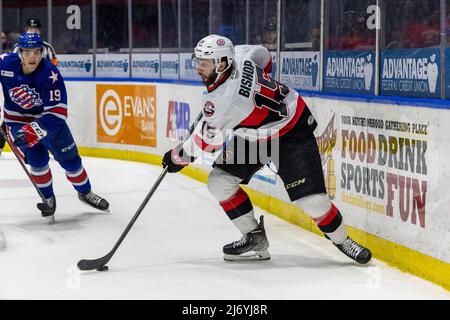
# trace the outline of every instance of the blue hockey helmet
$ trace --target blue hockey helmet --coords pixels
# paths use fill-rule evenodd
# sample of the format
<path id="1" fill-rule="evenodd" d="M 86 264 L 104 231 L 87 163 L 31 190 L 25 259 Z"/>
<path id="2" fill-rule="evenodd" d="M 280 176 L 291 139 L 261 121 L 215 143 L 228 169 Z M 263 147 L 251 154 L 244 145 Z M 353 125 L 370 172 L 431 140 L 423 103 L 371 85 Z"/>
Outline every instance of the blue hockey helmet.
<path id="1" fill-rule="evenodd" d="M 40 36 L 36 33 L 23 33 L 20 38 L 19 41 L 19 48 L 22 49 L 26 49 L 43 48 L 43 42 Z"/>

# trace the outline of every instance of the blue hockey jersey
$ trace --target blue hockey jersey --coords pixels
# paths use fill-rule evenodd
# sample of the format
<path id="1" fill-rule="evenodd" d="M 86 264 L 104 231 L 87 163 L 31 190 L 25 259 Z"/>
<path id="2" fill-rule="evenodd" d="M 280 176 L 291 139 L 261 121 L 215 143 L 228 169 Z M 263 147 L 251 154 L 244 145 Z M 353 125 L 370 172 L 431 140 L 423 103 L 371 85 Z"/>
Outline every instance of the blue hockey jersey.
<path id="1" fill-rule="evenodd" d="M 4 98 L 4 120 L 8 125 L 29 123 L 35 121 L 50 134 L 58 129 L 66 122 L 67 116 L 67 95 L 65 85 L 62 77 L 58 69 L 46 59 L 44 57 L 37 68 L 33 73 L 25 75 L 22 71 L 21 62 L 19 55 L 15 53 L 5 53 L 0 56 L 0 75 Z"/>

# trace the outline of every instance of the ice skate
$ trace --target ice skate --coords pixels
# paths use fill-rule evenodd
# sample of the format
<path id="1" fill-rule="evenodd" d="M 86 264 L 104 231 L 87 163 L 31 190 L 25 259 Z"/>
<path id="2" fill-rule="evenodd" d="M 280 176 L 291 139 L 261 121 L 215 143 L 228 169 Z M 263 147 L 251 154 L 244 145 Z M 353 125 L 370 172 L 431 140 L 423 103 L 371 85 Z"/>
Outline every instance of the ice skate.
<path id="1" fill-rule="evenodd" d="M 352 259 L 361 264 L 366 264 L 370 261 L 372 256 L 370 250 L 359 244 L 349 237 L 347 237 L 347 238 L 343 243 L 339 244 L 334 244 L 339 250 Z"/>
<path id="2" fill-rule="evenodd" d="M 268 251 L 269 243 L 265 231 L 264 227 L 263 216 L 261 216 L 259 225 L 256 229 L 242 236 L 243 237 L 239 240 L 223 246 L 224 260 L 229 261 L 242 261 L 265 260 L 270 260 L 270 255 Z"/>
<path id="3" fill-rule="evenodd" d="M 54 214 L 56 209 L 56 200 L 55 196 L 53 196 L 45 200 L 45 203 L 39 203 L 38 202 L 37 207 L 41 212 L 42 217 L 46 218 L 48 224 L 54 224 L 55 222 Z"/>
<path id="4" fill-rule="evenodd" d="M 109 205 L 108 201 L 100 196 L 97 195 L 91 191 L 87 192 L 89 193 L 84 194 L 79 192 L 78 195 L 79 199 L 90 206 L 102 211 L 109 212 Z"/>

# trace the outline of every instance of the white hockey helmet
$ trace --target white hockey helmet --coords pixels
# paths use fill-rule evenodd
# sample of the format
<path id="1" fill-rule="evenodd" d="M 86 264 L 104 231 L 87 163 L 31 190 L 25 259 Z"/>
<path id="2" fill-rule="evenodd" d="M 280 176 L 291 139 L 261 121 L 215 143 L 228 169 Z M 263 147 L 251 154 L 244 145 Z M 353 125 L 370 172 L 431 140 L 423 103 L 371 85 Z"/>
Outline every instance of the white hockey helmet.
<path id="1" fill-rule="evenodd" d="M 213 59 L 216 66 L 222 61 L 222 58 L 226 57 L 228 64 L 227 70 L 231 66 L 234 58 L 234 48 L 233 44 L 230 39 L 223 36 L 213 34 L 208 36 L 207 36 L 200 40 L 195 48 L 195 55 L 197 59 Z"/>

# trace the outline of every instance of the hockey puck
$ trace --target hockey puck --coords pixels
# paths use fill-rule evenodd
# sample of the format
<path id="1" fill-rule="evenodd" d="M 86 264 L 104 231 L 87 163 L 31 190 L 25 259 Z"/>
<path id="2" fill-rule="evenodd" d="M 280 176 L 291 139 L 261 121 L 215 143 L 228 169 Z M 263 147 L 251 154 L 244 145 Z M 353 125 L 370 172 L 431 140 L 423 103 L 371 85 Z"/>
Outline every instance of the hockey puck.
<path id="1" fill-rule="evenodd" d="M 104 265 L 106 266 L 102 266 L 96 269 L 96 270 L 101 272 L 106 271 L 108 271 L 109 267 L 108 269 L 108 266 Z"/>

